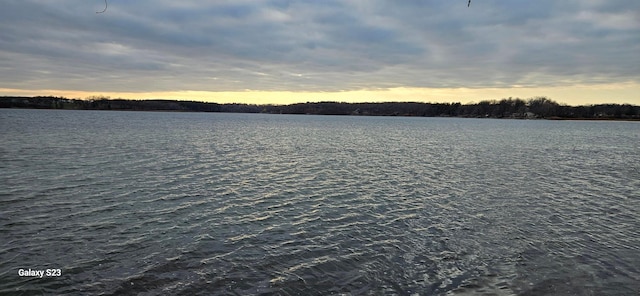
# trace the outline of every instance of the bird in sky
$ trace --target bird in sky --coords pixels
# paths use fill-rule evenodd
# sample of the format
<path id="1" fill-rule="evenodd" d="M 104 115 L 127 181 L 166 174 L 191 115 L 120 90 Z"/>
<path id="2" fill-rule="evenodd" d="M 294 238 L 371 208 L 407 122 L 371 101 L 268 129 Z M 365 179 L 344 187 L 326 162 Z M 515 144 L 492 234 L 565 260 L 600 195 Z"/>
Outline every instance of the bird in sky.
<path id="1" fill-rule="evenodd" d="M 469 0 L 468 3 L 468 8 L 470 6 L 471 0 Z"/>

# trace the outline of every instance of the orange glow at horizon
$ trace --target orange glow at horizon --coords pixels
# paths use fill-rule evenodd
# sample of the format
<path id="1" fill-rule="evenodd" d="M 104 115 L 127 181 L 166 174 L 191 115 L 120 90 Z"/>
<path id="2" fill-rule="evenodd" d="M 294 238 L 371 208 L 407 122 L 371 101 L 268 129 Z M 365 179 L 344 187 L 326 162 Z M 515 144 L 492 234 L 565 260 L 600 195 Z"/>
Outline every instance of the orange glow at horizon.
<path id="1" fill-rule="evenodd" d="M 31 90 L 9 89 L 0 88 L 0 96 L 57 96 L 69 98 L 82 99 L 92 97 L 103 97 L 129 99 L 151 99 L 184 100 L 224 103 L 269 104 L 285 104 L 326 101 L 349 102 L 419 102 L 448 103 L 459 102 L 463 104 L 477 102 L 484 100 L 497 100 L 510 97 L 525 99 L 541 96 L 547 97 L 561 104 L 576 105 L 583 105 L 611 103 L 640 105 L 640 84 L 634 83 L 593 85 L 583 85 L 567 87 L 506 88 L 485 88 L 481 89 L 463 88 L 409 88 L 405 87 L 376 90 L 359 90 L 332 92 L 259 91 L 250 90 L 217 92 L 213 91 L 182 91 L 160 92 L 102 92 L 63 90 Z"/>

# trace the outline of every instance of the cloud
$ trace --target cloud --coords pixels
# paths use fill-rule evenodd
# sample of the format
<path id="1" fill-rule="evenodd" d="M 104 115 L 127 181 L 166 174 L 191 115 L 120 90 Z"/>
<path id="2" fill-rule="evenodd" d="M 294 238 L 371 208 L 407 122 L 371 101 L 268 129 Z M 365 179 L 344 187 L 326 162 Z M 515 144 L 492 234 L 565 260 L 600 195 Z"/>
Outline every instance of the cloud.
<path id="1" fill-rule="evenodd" d="M 105 14 L 94 14 L 103 9 L 103 2 L 82 0 L 49 1 L 41 0 L 12 0 L 4 2 L 0 18 L 0 74 L 3 87 L 14 89 L 71 89 L 81 91 L 126 92 L 173 91 L 333 91 L 403 87 L 418 88 L 480 88 L 549 87 L 573 85 L 640 82 L 640 2 L 620 0 L 604 1 L 502 1 L 492 0 L 474 1 L 469 9 L 464 1 L 375 1 L 371 0 L 333 1 L 238 0 L 232 1 L 131 1 L 111 0 Z"/>

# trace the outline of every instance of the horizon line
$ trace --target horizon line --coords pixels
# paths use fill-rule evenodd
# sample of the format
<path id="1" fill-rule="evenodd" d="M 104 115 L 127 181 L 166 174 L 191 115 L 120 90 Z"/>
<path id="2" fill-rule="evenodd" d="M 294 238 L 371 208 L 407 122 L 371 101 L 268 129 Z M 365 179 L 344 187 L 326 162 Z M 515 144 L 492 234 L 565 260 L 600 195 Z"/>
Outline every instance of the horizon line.
<path id="1" fill-rule="evenodd" d="M 481 103 L 498 103 L 504 100 L 519 100 L 528 103 L 533 100 L 543 98 L 559 106 L 578 107 L 582 107 L 604 105 L 623 105 L 636 106 L 640 107 L 640 104 L 626 103 L 596 103 L 577 105 L 573 105 L 559 102 L 547 96 L 535 96 L 526 98 L 514 97 L 509 97 L 497 99 L 485 99 L 477 101 L 471 101 L 464 103 L 457 101 L 440 102 L 426 101 L 361 101 L 357 102 L 341 101 L 335 101 L 327 100 L 285 103 L 257 103 L 235 102 L 224 102 L 224 103 L 212 101 L 174 98 L 127 98 L 104 96 L 90 96 L 82 98 L 70 98 L 65 96 L 47 95 L 24 96 L 4 95 L 0 95 L 0 98 L 52 98 L 83 101 L 114 100 L 135 101 L 155 101 L 192 102 L 209 104 L 230 105 L 244 105 L 267 106 L 287 106 L 299 104 L 317 104 L 326 103 L 349 104 L 388 104 L 392 103 L 399 104 L 406 103 L 442 105 L 446 104 L 450 105 L 454 104 L 467 105 L 477 105 Z"/>
<path id="2" fill-rule="evenodd" d="M 599 87 L 587 86 L 540 88 L 541 87 L 521 88 L 424 88 L 398 87 L 394 88 L 324 91 L 251 90 L 221 91 L 182 90 L 176 91 L 93 91 L 49 89 L 22 89 L 0 88 L 0 96 L 40 96 L 44 95 L 71 98 L 104 97 L 139 100 L 150 99 L 214 102 L 219 103 L 262 104 L 286 104 L 327 101 L 356 103 L 361 102 L 419 102 L 448 103 L 457 102 L 466 104 L 489 100 L 497 100 L 505 98 L 520 98 L 525 99 L 539 97 L 551 98 L 561 104 L 572 106 L 577 106 L 599 104 L 640 104 L 640 84 L 613 84 Z"/>

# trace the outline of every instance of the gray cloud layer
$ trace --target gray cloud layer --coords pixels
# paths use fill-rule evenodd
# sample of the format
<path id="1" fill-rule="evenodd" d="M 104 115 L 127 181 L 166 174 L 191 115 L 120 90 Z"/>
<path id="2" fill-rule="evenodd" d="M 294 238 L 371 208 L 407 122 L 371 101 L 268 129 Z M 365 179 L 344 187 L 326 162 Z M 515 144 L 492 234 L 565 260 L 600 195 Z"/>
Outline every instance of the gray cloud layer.
<path id="1" fill-rule="evenodd" d="M 371 0 L 331 1 L 241 0 L 221 1 L 111 0 L 107 11 L 101 15 L 93 12 L 103 10 L 104 2 L 83 0 L 50 1 L 42 0 L 5 0 L 0 15 L 0 87 L 26 89 L 68 89 L 92 91 L 160 91 L 183 90 L 223 91 L 248 89 L 259 90 L 327 91 L 397 87 L 478 87 L 543 86 L 640 81 L 640 2 L 624 0 L 510 1 L 476 0 L 467 9 L 465 0 L 453 1 L 377 1 Z"/>

